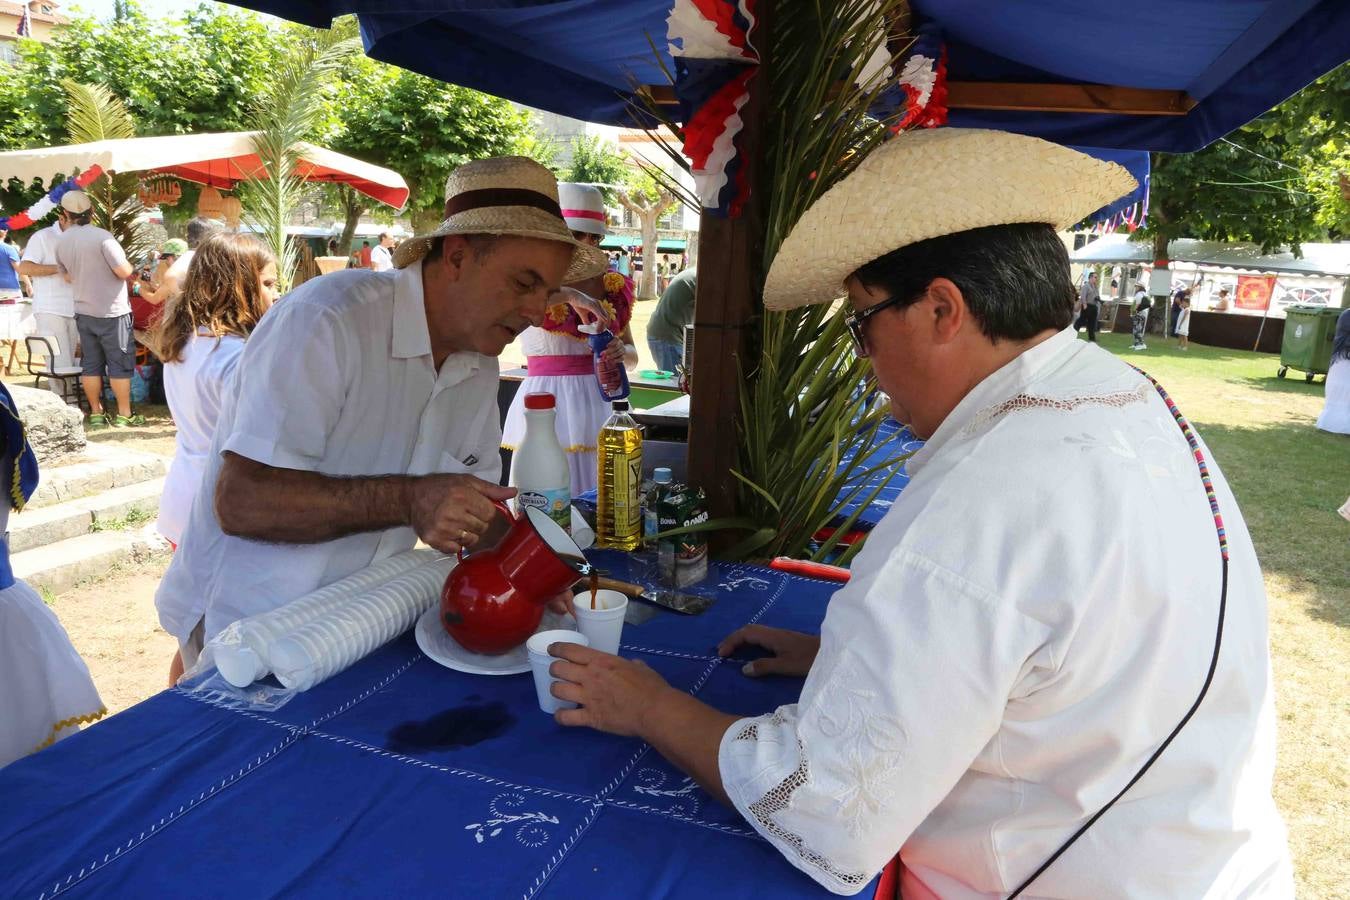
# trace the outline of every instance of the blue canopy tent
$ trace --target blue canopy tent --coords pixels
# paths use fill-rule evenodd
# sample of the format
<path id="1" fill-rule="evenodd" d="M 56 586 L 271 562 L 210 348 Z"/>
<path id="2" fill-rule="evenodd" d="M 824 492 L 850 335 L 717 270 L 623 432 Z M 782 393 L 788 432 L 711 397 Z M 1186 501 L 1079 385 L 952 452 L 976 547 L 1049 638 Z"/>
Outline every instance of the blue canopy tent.
<path id="1" fill-rule="evenodd" d="M 1004 129 L 1047 139 L 1125 164 L 1143 185 L 1148 151 L 1191 152 L 1202 148 L 1268 110 L 1350 57 L 1350 0 L 1140 0 L 1116 5 L 1067 0 L 1003 3 L 986 0 L 912 0 L 907 33 L 937 38 L 946 52 L 924 56 L 946 61 L 947 125 Z M 667 72 L 677 71 L 667 43 L 667 22 L 674 0 L 231 0 L 242 5 L 322 28 L 337 16 L 356 13 L 369 56 L 433 77 L 583 120 L 623 125 L 642 124 L 647 101 L 680 106 Z M 748 195 L 754 175 L 735 152 L 721 155 L 712 192 L 699 191 L 704 207 L 732 213 L 731 219 L 705 214 L 700 240 L 700 262 L 723 277 L 699 281 L 694 382 L 701 387 L 691 398 L 691 430 L 689 480 L 708 489 L 714 515 L 733 514 L 736 484 L 729 474 L 737 455 L 739 360 L 746 347 L 743 329 L 755 314 L 755 293 L 748 259 L 755 240 L 752 223 L 734 217 L 737 199 Z M 1094 214 L 1097 221 L 1119 216 L 1133 222 L 1142 209 L 1141 192 Z M 756 0 L 757 8 L 775 15 L 792 13 L 783 0 Z M 761 104 L 749 101 L 746 132 L 754 131 Z M 698 78 L 684 78 L 686 110 Z M 753 57 L 753 40 L 733 48 Z M 731 4 L 731 18 L 744 17 L 740 4 Z"/>
<path id="2" fill-rule="evenodd" d="M 1262 113 L 1345 60 L 1350 43 L 1350 4 L 1342 0 L 1142 0 L 1113 6 L 1065 0 L 997 4 L 978 0 L 913 0 L 916 23 L 939 25 L 948 50 L 950 125 L 1001 128 L 1088 147 L 1184 152 L 1197 150 Z M 653 54 L 659 52 L 669 71 L 665 20 L 671 0 L 235 0 L 238 4 L 323 28 L 341 14 L 357 13 L 368 55 L 439 79 L 588 121 L 632 125 L 634 89 L 641 85 L 656 86 L 661 97 L 668 82 Z"/>

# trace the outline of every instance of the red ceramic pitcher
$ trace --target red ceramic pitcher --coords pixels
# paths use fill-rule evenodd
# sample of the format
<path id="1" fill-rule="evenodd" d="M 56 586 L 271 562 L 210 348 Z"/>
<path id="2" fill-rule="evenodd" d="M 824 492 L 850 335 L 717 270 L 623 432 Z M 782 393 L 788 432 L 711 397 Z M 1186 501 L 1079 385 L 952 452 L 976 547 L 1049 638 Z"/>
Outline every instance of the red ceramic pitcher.
<path id="1" fill-rule="evenodd" d="M 548 601 L 591 571 L 579 546 L 545 512 L 529 507 L 517 518 L 503 504 L 496 504 L 510 525 L 509 531 L 496 547 L 460 556 L 460 561 L 447 578 L 441 598 L 441 622 L 449 634 L 465 649 L 482 654 L 502 654 L 518 646 L 537 630 Z"/>

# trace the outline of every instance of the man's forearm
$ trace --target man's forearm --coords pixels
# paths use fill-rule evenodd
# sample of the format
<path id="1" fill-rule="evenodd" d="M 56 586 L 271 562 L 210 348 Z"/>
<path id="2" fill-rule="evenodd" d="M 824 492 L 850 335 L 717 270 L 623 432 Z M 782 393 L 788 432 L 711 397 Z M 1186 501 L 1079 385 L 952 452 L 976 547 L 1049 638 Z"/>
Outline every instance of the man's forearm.
<path id="1" fill-rule="evenodd" d="M 718 762 L 721 741 L 727 729 L 737 721 L 737 717 L 722 713 L 684 692 L 671 688 L 654 702 L 645 718 L 641 737 L 674 765 L 691 776 L 704 790 L 728 806 L 732 806 L 722 782 Z"/>
<path id="2" fill-rule="evenodd" d="M 395 475 L 345 478 L 264 465 L 228 452 L 215 491 L 217 514 L 222 530 L 229 535 L 281 543 L 318 543 L 361 532 L 375 531 L 410 524 L 412 477 Z"/>
<path id="3" fill-rule="evenodd" d="M 18 272 L 21 276 L 32 277 L 41 277 L 59 274 L 59 268 L 55 265 L 46 265 L 37 263 L 30 261 L 22 261 L 19 265 Z"/>

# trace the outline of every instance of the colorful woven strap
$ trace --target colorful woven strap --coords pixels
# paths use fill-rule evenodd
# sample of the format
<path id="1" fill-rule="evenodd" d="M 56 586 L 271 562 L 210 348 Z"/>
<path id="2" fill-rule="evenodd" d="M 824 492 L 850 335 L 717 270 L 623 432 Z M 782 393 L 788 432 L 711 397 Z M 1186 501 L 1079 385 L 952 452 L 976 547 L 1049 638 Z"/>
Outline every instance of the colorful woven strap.
<path id="1" fill-rule="evenodd" d="M 1225 528 L 1213 484 L 1204 455 L 1193 429 L 1166 391 L 1152 376 L 1131 364 L 1132 368 L 1151 383 L 1168 408 L 1189 444 L 1198 467 L 1215 523 L 1221 554 L 1224 560 L 1229 560 L 1229 551 Z"/>

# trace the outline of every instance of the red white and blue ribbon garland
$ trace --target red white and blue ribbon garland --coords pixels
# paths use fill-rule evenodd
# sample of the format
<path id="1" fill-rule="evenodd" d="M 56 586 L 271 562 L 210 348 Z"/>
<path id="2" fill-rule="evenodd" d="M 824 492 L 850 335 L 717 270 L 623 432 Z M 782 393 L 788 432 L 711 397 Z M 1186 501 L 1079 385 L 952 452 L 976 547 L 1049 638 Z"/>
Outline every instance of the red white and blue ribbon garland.
<path id="1" fill-rule="evenodd" d="M 754 0 L 675 0 L 667 20 L 669 48 L 676 70 L 675 89 L 684 126 L 684 153 L 690 161 L 696 192 L 702 206 L 724 217 L 737 217 L 749 192 L 736 142 L 745 125 L 739 114 L 749 96 L 749 84 L 758 68 L 759 56 L 748 38 L 755 24 Z"/>
<path id="2" fill-rule="evenodd" d="M 62 197 L 71 190 L 82 190 L 104 173 L 100 166 L 96 165 L 76 176 L 63 182 L 52 189 L 42 198 L 26 210 L 11 216 L 0 216 L 0 229 L 15 231 L 24 229 L 43 219 L 59 204 Z"/>
<path id="3" fill-rule="evenodd" d="M 738 217 L 748 195 L 745 162 L 736 142 L 745 127 L 739 113 L 749 97 L 749 87 L 761 59 L 750 39 L 755 23 L 755 0 L 675 0 L 667 20 L 669 51 L 675 62 L 675 89 L 684 130 L 684 153 L 690 161 L 696 191 L 702 207 L 722 217 Z M 881 92 L 871 111 L 876 118 L 887 121 L 893 134 L 911 127 L 933 127 L 947 123 L 945 47 L 936 28 L 924 27 L 904 58 L 899 75 L 889 70 L 890 56 L 884 41 L 878 42 L 877 51 L 861 77 L 870 84 L 877 75 L 893 81 Z"/>
<path id="4" fill-rule="evenodd" d="M 945 125 L 947 121 L 946 51 L 937 26 L 926 25 L 921 27 L 917 36 L 903 57 L 899 76 L 882 91 L 869 111 L 875 118 L 889 122 L 889 128 L 893 135 L 911 128 L 921 127 L 925 128 Z"/>

